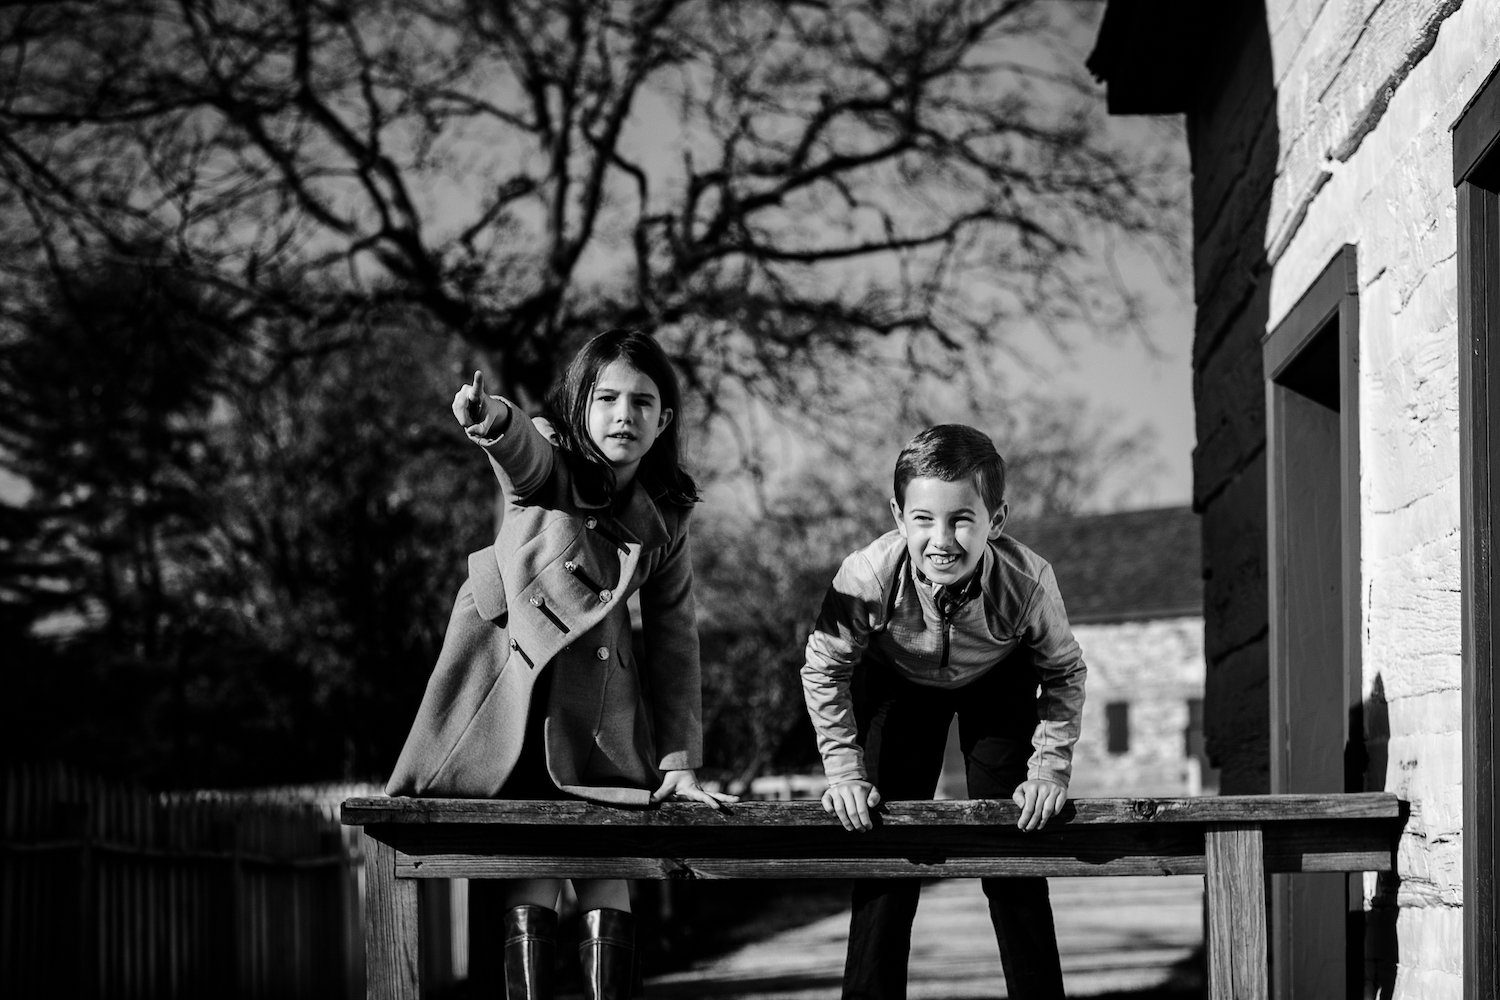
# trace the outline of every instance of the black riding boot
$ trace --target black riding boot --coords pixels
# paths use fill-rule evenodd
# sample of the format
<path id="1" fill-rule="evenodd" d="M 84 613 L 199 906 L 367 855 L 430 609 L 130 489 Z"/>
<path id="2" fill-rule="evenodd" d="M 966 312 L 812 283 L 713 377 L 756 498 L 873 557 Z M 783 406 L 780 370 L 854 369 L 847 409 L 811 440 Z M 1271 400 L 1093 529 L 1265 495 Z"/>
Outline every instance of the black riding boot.
<path id="1" fill-rule="evenodd" d="M 540 905 L 524 904 L 510 908 L 505 915 L 504 928 L 505 1000 L 554 1000 L 554 967 L 558 917 L 555 910 Z"/>
<path id="2" fill-rule="evenodd" d="M 585 1000 L 629 1000 L 632 992 L 635 926 L 634 915 L 623 910 L 600 908 L 583 913 L 584 938 L 579 945 Z"/>

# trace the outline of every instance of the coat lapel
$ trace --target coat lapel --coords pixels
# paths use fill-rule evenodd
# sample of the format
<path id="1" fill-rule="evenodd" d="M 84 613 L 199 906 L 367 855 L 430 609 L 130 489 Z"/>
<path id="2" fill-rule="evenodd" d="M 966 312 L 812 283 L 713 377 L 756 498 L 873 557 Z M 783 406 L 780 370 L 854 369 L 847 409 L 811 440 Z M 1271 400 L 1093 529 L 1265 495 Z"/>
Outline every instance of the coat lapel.
<path id="1" fill-rule="evenodd" d="M 637 484 L 632 490 L 625 507 L 616 515 L 615 520 L 631 537 L 644 550 L 648 551 L 666 544 L 670 535 L 661 513 L 655 501 Z"/>

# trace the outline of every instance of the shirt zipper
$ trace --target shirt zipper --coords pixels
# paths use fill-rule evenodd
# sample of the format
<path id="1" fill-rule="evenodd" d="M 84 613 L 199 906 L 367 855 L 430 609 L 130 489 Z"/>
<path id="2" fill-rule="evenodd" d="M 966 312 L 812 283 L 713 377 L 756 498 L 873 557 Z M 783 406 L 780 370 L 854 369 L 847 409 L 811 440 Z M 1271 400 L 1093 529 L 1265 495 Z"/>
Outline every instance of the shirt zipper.
<path id="1" fill-rule="evenodd" d="M 948 667 L 950 651 L 950 641 L 952 626 L 951 618 L 942 615 L 941 619 L 943 627 L 942 637 L 943 637 L 941 656 L 939 667 L 939 673 L 944 672 Z"/>

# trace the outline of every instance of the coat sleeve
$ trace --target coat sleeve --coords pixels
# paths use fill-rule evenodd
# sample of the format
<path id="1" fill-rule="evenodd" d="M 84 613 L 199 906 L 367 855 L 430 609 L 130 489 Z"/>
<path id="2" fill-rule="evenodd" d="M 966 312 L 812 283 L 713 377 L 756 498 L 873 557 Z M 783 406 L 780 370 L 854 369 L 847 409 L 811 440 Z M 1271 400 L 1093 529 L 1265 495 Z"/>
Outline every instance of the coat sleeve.
<path id="1" fill-rule="evenodd" d="M 688 527 L 689 511 L 682 511 L 680 523 L 660 563 L 640 588 L 642 635 L 659 769 L 663 771 L 696 768 L 702 766 L 702 695 L 699 644 Z"/>
<path id="2" fill-rule="evenodd" d="M 859 744 L 852 695 L 852 677 L 866 650 L 880 604 L 879 585 L 865 559 L 858 552 L 846 559 L 825 595 L 816 623 L 807 642 L 801 676 L 805 701 L 814 729 L 828 782 L 868 779 L 862 748 Z"/>
<path id="3" fill-rule="evenodd" d="M 551 427 L 545 420 L 532 421 L 508 400 L 492 395 L 491 400 L 499 404 L 484 423 L 465 428 L 467 435 L 486 452 L 493 470 L 504 492 L 511 497 L 524 498 L 536 490 L 552 475 L 556 459 L 554 446 L 545 434 Z M 503 423 L 505 430 L 497 435 L 493 433 L 493 427 Z M 507 413 L 509 419 L 501 420 Z"/>
<path id="4" fill-rule="evenodd" d="M 1023 641 L 1032 651 L 1040 688 L 1037 705 L 1037 723 L 1033 736 L 1033 753 L 1028 762 L 1028 779 L 1050 779 L 1067 787 L 1071 776 L 1073 749 L 1080 733 L 1086 671 L 1081 649 L 1073 634 L 1052 569 L 1049 565 L 1043 571 L 1023 619 Z"/>

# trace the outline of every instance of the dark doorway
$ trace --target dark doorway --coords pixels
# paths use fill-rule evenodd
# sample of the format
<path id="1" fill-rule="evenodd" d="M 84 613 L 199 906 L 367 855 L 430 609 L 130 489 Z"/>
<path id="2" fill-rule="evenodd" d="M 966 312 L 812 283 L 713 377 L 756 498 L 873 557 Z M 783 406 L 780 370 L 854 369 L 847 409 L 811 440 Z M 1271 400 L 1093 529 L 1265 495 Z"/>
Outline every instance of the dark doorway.
<path id="1" fill-rule="evenodd" d="M 1270 656 L 1270 785 L 1274 793 L 1333 793 L 1363 790 L 1360 650 L 1357 273 L 1354 247 L 1344 247 L 1264 343 L 1267 399 Z M 1340 874 L 1272 878 L 1270 887 L 1272 988 L 1277 996 L 1343 997 L 1363 984 L 1360 885 Z"/>
<path id="2" fill-rule="evenodd" d="M 1500 776 L 1496 772 L 1496 743 L 1494 638 L 1497 625 L 1494 546 L 1500 499 L 1495 481 L 1497 445 L 1500 441 L 1500 217 L 1500 78 L 1493 72 L 1453 128 L 1454 178 L 1457 189 L 1460 394 L 1463 657 L 1462 675 L 1464 770 L 1464 995 L 1467 1000 L 1482 1000 L 1500 995 L 1500 940 L 1497 936 L 1497 799 L 1500 795 Z"/>

